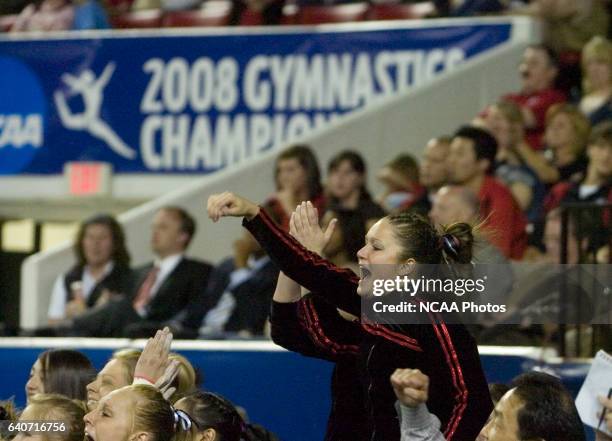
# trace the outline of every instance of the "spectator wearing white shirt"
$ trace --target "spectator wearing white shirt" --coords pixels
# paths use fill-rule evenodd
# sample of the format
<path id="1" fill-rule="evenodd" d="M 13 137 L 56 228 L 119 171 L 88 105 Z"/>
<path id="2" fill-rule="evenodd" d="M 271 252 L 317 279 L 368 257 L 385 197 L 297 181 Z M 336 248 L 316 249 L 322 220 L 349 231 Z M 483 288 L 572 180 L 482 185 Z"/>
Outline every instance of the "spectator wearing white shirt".
<path id="1" fill-rule="evenodd" d="M 57 278 L 52 291 L 48 314 L 48 318 L 51 325 L 68 318 L 73 318 L 83 313 L 88 309 L 107 302 L 113 295 L 117 296 L 125 294 L 129 288 L 131 273 L 129 267 L 130 257 L 126 248 L 123 230 L 116 220 L 111 215 L 101 214 L 90 218 L 81 224 L 75 241 L 74 252 L 77 262 L 71 269 Z"/>

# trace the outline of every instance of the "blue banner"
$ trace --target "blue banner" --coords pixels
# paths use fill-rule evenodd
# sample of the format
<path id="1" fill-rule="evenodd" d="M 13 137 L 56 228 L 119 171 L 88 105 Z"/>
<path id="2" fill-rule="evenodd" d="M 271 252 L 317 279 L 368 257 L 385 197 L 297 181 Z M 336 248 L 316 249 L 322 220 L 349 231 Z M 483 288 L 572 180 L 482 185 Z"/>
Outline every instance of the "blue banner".
<path id="1" fill-rule="evenodd" d="M 63 39 L 31 40 L 0 39 L 0 175 L 61 173 L 67 161 L 103 161 L 111 163 L 115 173 L 207 173 L 253 158 L 272 147 L 289 142 L 341 115 L 424 82 L 455 67 L 471 57 L 509 40 L 512 26 L 508 23 L 469 25 L 419 25 L 366 23 L 360 25 L 331 28 L 294 28 L 267 30 L 236 30 L 202 33 L 161 32 L 142 34 L 102 32 L 91 38 L 76 37 Z"/>

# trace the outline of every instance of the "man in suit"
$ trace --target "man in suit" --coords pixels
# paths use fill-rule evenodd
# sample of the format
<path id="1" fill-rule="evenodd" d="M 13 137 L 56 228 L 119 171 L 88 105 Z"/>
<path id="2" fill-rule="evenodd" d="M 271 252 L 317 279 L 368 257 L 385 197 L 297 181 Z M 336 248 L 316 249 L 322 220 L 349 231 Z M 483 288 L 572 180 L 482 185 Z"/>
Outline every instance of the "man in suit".
<path id="1" fill-rule="evenodd" d="M 235 333 L 243 337 L 263 334 L 266 321 L 268 317 L 271 299 L 275 289 L 278 276 L 278 269 L 248 231 L 233 243 L 234 255 L 223 260 L 212 272 L 205 294 L 200 297 L 200 301 L 191 308 L 180 322 L 170 324 L 174 334 L 180 338 L 192 338 L 198 334 L 209 337 L 217 337 L 227 333 Z"/>
<path id="2" fill-rule="evenodd" d="M 192 305 L 205 303 L 202 298 L 204 294 L 212 267 L 207 263 L 185 257 L 184 254 L 194 236 L 196 228 L 195 221 L 186 211 L 178 207 L 168 206 L 160 209 L 155 215 L 152 226 L 151 247 L 156 258 L 154 262 L 137 270 L 131 294 L 122 299 L 111 301 L 99 308 L 74 320 L 72 328 L 75 334 L 80 335 L 103 337 L 128 337 L 135 338 L 151 336 L 156 329 L 185 315 Z M 212 299 L 210 303 L 214 305 L 217 299 Z"/>

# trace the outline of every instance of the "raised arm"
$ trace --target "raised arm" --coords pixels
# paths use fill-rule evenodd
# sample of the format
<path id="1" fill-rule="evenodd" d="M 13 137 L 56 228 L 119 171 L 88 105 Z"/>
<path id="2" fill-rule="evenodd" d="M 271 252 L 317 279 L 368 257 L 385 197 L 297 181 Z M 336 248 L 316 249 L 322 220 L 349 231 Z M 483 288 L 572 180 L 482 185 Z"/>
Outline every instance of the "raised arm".
<path id="1" fill-rule="evenodd" d="M 426 405 L 428 397 L 429 381 L 429 377 L 417 369 L 396 369 L 390 379 L 395 394 L 399 401 L 396 406 L 400 420 L 401 441 L 444 441 L 445 439 L 440 430 L 440 422 L 437 417 L 429 412 Z"/>
<path id="2" fill-rule="evenodd" d="M 312 292 L 325 297 L 332 304 L 354 315 L 360 315 L 360 299 L 356 292 L 358 278 L 352 271 L 339 268 L 315 253 L 307 249 L 294 238 L 282 229 L 262 210 L 254 203 L 231 193 L 224 193 L 219 195 L 214 195 L 209 198 L 208 205 L 208 214 L 214 222 L 225 216 L 244 217 L 243 224 L 253 235 L 281 271 L 300 285 Z"/>

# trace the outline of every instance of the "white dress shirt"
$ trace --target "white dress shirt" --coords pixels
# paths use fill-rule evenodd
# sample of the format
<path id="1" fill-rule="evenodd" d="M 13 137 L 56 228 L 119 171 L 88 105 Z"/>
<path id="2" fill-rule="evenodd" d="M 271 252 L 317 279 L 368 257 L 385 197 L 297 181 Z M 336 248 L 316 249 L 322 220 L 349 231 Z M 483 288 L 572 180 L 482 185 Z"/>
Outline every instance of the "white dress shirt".
<path id="1" fill-rule="evenodd" d="M 48 312 L 48 320 L 60 320 L 65 318 L 66 312 L 66 307 L 68 295 L 66 289 L 64 280 L 66 275 L 62 274 L 56 278 L 52 292 Z M 90 296 L 98 282 L 110 274 L 114 267 L 114 262 L 110 261 L 105 266 L 102 275 L 97 279 L 91 274 L 89 266 L 85 265 L 81 282 L 82 294 L 86 302 Z"/>

